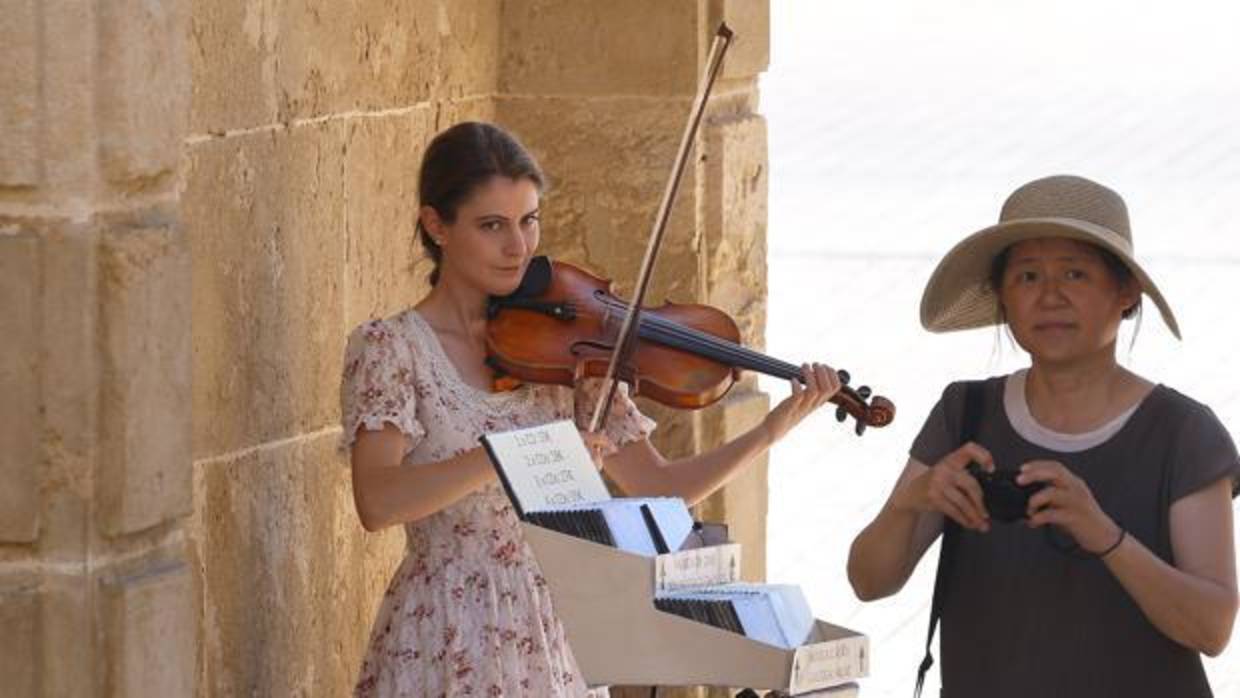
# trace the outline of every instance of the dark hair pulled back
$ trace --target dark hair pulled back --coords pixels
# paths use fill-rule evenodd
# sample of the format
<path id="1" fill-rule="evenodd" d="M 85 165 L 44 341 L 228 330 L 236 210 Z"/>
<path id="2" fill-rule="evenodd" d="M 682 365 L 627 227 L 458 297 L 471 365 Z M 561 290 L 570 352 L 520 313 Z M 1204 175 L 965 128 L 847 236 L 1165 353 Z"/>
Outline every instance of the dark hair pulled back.
<path id="1" fill-rule="evenodd" d="M 445 223 L 454 223 L 459 207 L 476 189 L 494 176 L 502 176 L 515 180 L 523 178 L 531 180 L 541 192 L 544 186 L 544 177 L 536 161 L 517 138 L 497 126 L 482 122 L 461 122 L 439 133 L 429 144 L 423 158 L 419 175 L 419 206 L 431 206 Z M 442 250 L 429 234 L 419 216 L 416 225 L 419 240 L 434 265 L 428 278 L 433 286 L 439 281 Z"/>

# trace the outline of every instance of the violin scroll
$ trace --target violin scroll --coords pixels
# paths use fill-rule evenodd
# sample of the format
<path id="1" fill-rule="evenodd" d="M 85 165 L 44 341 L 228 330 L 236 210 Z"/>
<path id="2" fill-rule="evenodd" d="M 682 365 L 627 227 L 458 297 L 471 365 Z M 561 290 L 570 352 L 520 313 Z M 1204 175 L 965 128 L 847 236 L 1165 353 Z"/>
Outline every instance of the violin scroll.
<path id="1" fill-rule="evenodd" d="M 856 421 L 855 431 L 858 436 L 862 435 L 867 427 L 883 427 L 894 421 L 895 407 L 890 400 L 882 396 L 872 395 L 871 389 L 864 385 L 854 389 L 849 386 L 851 377 L 848 371 L 841 369 L 836 372 L 841 382 L 841 389 L 829 400 L 838 405 L 835 414 L 837 421 L 844 422 L 850 414 Z"/>

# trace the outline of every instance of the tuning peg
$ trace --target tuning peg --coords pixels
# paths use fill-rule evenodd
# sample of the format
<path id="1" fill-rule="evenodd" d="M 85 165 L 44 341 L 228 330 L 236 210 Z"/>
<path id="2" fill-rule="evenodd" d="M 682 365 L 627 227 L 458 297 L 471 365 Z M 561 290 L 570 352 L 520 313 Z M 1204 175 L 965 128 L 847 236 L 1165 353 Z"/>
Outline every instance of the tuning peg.
<path id="1" fill-rule="evenodd" d="M 866 386 L 862 386 L 857 389 L 858 395 L 863 399 L 867 399 L 871 396 L 872 392 L 870 387 Z"/>
<path id="2" fill-rule="evenodd" d="M 843 406 L 838 406 L 835 413 L 836 420 L 840 422 L 844 422 L 848 415 L 847 410 Z"/>
<path id="3" fill-rule="evenodd" d="M 856 423 L 855 432 L 857 436 L 861 436 L 864 432 L 867 426 L 868 425 L 864 422 L 859 419 Z"/>
<path id="4" fill-rule="evenodd" d="M 843 369 L 838 369 L 837 374 L 842 385 L 848 385 L 850 381 L 851 377 L 848 371 Z"/>

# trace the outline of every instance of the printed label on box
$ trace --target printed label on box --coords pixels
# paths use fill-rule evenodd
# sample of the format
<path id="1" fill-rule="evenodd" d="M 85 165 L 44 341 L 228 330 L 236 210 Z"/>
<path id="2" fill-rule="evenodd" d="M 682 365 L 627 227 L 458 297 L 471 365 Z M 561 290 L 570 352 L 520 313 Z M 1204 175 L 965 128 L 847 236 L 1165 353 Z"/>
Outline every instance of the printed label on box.
<path id="1" fill-rule="evenodd" d="M 733 583 L 739 581 L 741 545 L 736 543 L 718 545 L 692 549 L 657 556 L 655 562 L 655 591 L 667 591 L 695 587 Z"/>
<path id="2" fill-rule="evenodd" d="M 857 636 L 801 646 L 795 650 L 790 685 L 791 693 L 797 694 L 854 680 L 868 675 L 868 637 Z"/>

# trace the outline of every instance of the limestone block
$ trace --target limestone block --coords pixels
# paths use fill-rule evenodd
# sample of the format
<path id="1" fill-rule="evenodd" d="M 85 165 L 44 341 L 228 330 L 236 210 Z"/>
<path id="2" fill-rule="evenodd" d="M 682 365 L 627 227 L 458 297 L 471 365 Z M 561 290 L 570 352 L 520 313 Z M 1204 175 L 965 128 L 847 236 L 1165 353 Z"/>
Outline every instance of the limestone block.
<path id="1" fill-rule="evenodd" d="M 499 0 L 364 0 L 347 3 L 325 3 L 314 0 L 292 0 L 288 2 L 195 3 L 193 40 L 195 44 L 193 129 L 197 133 L 225 131 L 340 113 L 373 112 L 404 107 L 436 99 L 491 94 L 496 85 Z"/>
<path id="2" fill-rule="evenodd" d="M 438 65 L 437 42 L 431 17 L 426 17 L 427 3 L 376 1 L 356 3 L 322 3 L 315 0 L 293 0 L 282 5 L 275 23 L 280 35 L 275 45 L 277 59 L 278 118 L 282 121 L 354 110 L 364 111 L 419 102 L 429 98 L 436 78 L 433 70 L 421 70 Z M 398 93 L 405 99 L 389 101 Z"/>
<path id="3" fill-rule="evenodd" d="M 57 222 L 39 230 L 42 252 L 41 272 L 43 291 L 40 303 L 41 333 L 39 341 L 40 391 L 42 398 L 42 509 L 39 542 L 40 553 L 73 558 L 85 557 L 86 530 L 93 527 L 90 512 L 94 510 L 94 482 L 97 464 L 100 348 L 98 333 L 98 233 L 94 224 L 73 224 Z"/>
<path id="4" fill-rule="evenodd" d="M 607 0 L 532 0 L 503 3 L 500 48 L 499 93 L 536 96 L 582 95 L 600 96 L 663 95 L 694 95 L 699 74 L 699 42 L 703 31 L 699 24 L 697 3 L 659 0 L 632 0 L 620 3 Z"/>
<path id="5" fill-rule="evenodd" d="M 39 416 L 40 398 L 38 372 L 40 264 L 38 239 L 31 236 L 0 236 L 0 333 L 5 348 L 0 354 L 0 456 L 0 542 L 28 542 L 37 539 L 39 523 L 38 449 L 41 426 Z"/>
<path id="6" fill-rule="evenodd" d="M 363 530 L 354 511 L 347 464 L 335 451 L 337 434 L 329 433 L 250 451 L 236 458 L 202 461 L 197 464 L 196 507 L 189 527 L 203 601 L 200 618 L 205 674 L 198 695 L 349 695 L 385 585 L 403 551 L 403 536 L 397 527 L 374 535 Z"/>
<path id="7" fill-rule="evenodd" d="M 97 80 L 97 3 L 85 3 L 74 0 L 32 0 L 38 15 L 38 28 L 33 34 L 23 34 L 17 43 L 34 40 L 39 48 L 38 99 L 41 105 L 37 118 L 42 135 L 40 153 L 43 180 L 38 188 L 5 191 L 7 199 L 46 206 L 51 205 L 80 220 L 87 217 L 91 202 L 99 198 L 99 158 L 96 91 Z M 6 91 L 12 69 L 6 64 L 3 78 Z M 25 0 L 5 3 L 3 13 L 8 15 L 10 6 L 24 4 Z M 8 149 L 8 133 L 1 131 L 5 137 L 4 148 Z"/>
<path id="8" fill-rule="evenodd" d="M 184 236 L 173 227 L 138 230 L 111 230 L 104 235 L 99 255 L 101 361 L 101 450 L 97 491 L 100 528 L 108 535 L 118 535 L 143 529 L 188 512 L 191 505 L 190 430 L 190 266 Z"/>
<path id="9" fill-rule="evenodd" d="M 418 208 L 418 170 L 425 145 L 433 135 L 433 114 L 428 110 L 418 110 L 411 114 L 356 120 L 348 125 L 345 147 L 344 180 L 345 197 L 344 232 L 347 242 L 345 326 L 349 329 L 370 318 L 387 316 L 413 304 L 429 289 L 427 278 L 431 266 L 417 264 L 424 256 L 415 231 Z"/>
<path id="10" fill-rule="evenodd" d="M 712 32 L 720 20 L 726 22 L 734 33 L 734 40 L 729 47 L 720 77 L 723 79 L 754 76 L 766 71 L 769 64 L 770 5 L 769 0 L 711 0 L 711 21 L 706 29 Z"/>
<path id="11" fill-rule="evenodd" d="M 5 66 L 4 88 L 0 90 L 0 133 L 4 134 L 4 147 L 0 149 L 0 187 L 36 186 L 42 182 L 42 103 L 39 90 L 42 73 L 42 57 L 39 44 L 39 0 L 15 0 L 7 3 L 0 15 L 0 64 Z"/>
<path id="12" fill-rule="evenodd" d="M 754 347 L 761 347 L 765 328 L 767 195 L 768 175 L 765 119 L 757 115 L 750 115 L 743 118 L 705 125 L 702 130 L 707 156 L 702 164 L 706 184 L 701 208 L 703 215 L 704 252 L 708 269 L 708 302 L 734 315 L 741 327 L 744 344 Z"/>
<path id="13" fill-rule="evenodd" d="M 498 6 L 495 0 L 417 0 L 365 0 L 355 3 L 322 3 L 315 0 L 295 0 L 286 4 L 279 19 L 278 84 L 281 96 L 280 113 L 281 121 L 344 111 L 373 111 L 410 105 L 436 98 L 492 93 L 496 82 L 495 49 L 498 33 Z"/>
<path id="14" fill-rule="evenodd" d="M 433 130 L 437 132 L 463 121 L 483 121 L 495 123 L 496 117 L 495 103 L 493 95 L 469 97 L 458 99 L 450 99 L 435 101 L 434 106 L 436 116 Z M 416 158 L 420 164 L 421 150 Z"/>
<path id="15" fill-rule="evenodd" d="M 491 96 L 498 90 L 501 35 L 508 30 L 501 23 L 501 7 L 510 4 L 496 0 L 435 0 L 433 7 L 435 18 L 434 25 L 439 47 L 438 64 L 434 69 L 436 80 L 433 97 L 441 101 L 473 96 Z M 428 16 L 432 10 L 428 5 L 425 10 Z M 420 23 L 419 28 L 427 26 L 427 23 Z M 426 68 L 418 68 L 419 73 Z"/>
<path id="16" fill-rule="evenodd" d="M 34 644 L 38 658 L 40 691 L 31 695 L 46 698 L 65 696 L 97 696 L 102 682 L 96 671 L 96 661 L 103 660 L 99 655 L 100 631 L 98 610 L 102 610 L 94 584 L 88 583 L 85 574 L 44 574 L 40 584 L 40 608 L 38 635 Z M 79 559 L 81 565 L 78 569 L 85 573 L 85 559 Z"/>
<path id="17" fill-rule="evenodd" d="M 115 184 L 151 179 L 175 170 L 179 162 L 188 119 L 190 74 L 186 43 L 188 34 L 188 0 L 153 2 L 146 0 L 115 0 L 99 4 L 99 45 L 97 98 L 99 145 L 106 177 Z"/>
<path id="18" fill-rule="evenodd" d="M 652 100 L 639 98 L 602 101 L 558 98 L 498 98 L 496 102 L 496 121 L 516 133 L 537 157 L 551 184 L 542 207 L 543 251 L 573 263 L 582 264 L 614 280 L 622 294 L 631 292 L 673 162 L 690 105 L 687 99 Z M 695 223 L 695 189 L 698 185 L 691 155 L 672 213 L 646 300 L 657 305 L 667 299 L 685 302 L 700 298 Z"/>
<path id="19" fill-rule="evenodd" d="M 343 127 L 333 122 L 203 142 L 190 148 L 186 188 L 182 201 L 192 257 L 194 458 L 229 452 L 335 424 L 338 420 L 338 391 L 345 336 L 342 291 L 344 256 Z"/>
<path id="20" fill-rule="evenodd" d="M 6 695 L 19 696 L 35 696 L 39 694 L 41 682 L 39 655 L 42 642 L 39 594 L 35 585 L 28 583 L 6 584 L 7 580 L 0 580 L 0 628 L 4 629 L 0 634 L 0 675 Z"/>
<path id="21" fill-rule="evenodd" d="M 196 629 L 194 622 L 194 602 L 189 571 L 184 564 L 158 567 L 134 576 L 107 582 L 103 585 L 102 614 L 104 625 L 106 696 L 121 698 L 193 695 L 195 679 L 197 674 Z"/>
<path id="22" fill-rule="evenodd" d="M 276 87 L 277 56 L 274 45 L 280 40 L 277 3 L 264 0 L 252 2 L 191 2 L 189 42 L 191 81 L 190 132 L 196 135 L 216 133 L 274 123 L 276 119 L 278 93 Z"/>
<path id="23" fill-rule="evenodd" d="M 729 524 L 731 539 L 743 545 L 742 566 L 742 578 L 757 582 L 765 578 L 767 502 L 769 493 L 767 475 L 768 460 L 765 455 L 744 469 L 725 487 L 700 504 L 697 512 L 700 519 L 708 521 L 723 521 Z M 697 420 L 702 450 L 708 450 L 740 435 L 758 424 L 770 408 L 767 394 L 737 386 L 722 401 L 698 414 Z"/>

